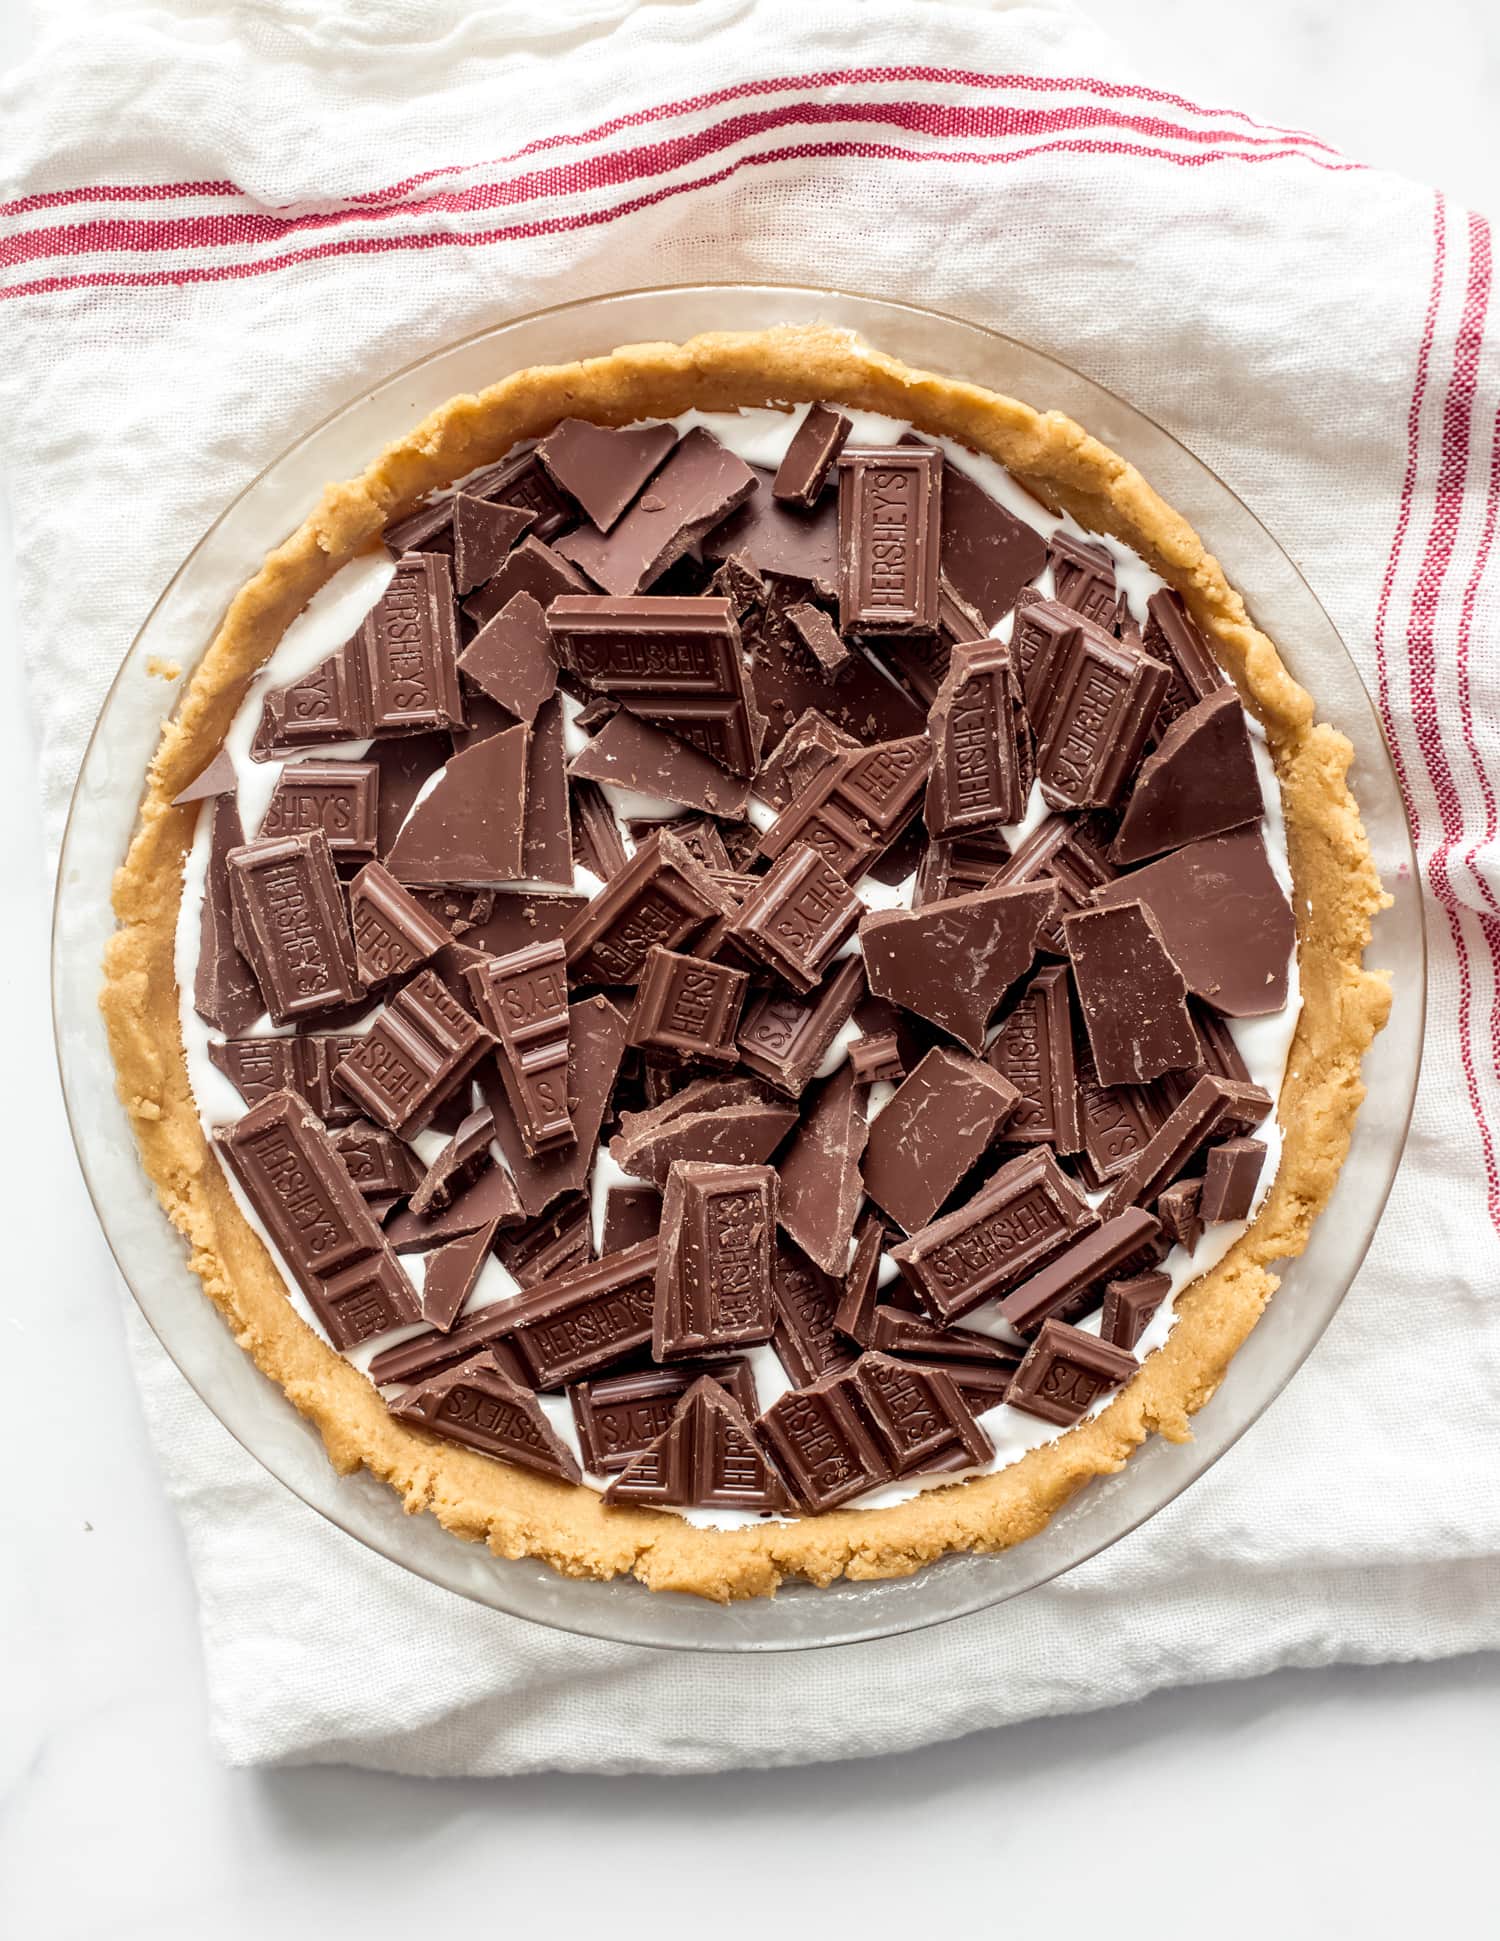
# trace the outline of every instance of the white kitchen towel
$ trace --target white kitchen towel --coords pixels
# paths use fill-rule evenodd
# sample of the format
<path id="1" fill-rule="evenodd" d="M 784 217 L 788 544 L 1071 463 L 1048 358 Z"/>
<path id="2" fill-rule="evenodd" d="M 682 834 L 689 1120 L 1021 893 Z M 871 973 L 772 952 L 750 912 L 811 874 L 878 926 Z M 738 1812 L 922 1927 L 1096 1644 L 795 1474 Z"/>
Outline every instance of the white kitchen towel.
<path id="1" fill-rule="evenodd" d="M 1106 1705 L 1162 1686 L 1332 1660 L 1428 1657 L 1500 1643 L 1500 1176 L 1497 1172 L 1500 902 L 1500 568 L 1492 549 L 1500 486 L 1500 349 L 1491 323 L 1491 230 L 1421 186 L 1364 168 L 1316 139 L 1155 89 L 1089 21 L 1065 7 L 698 0 L 692 6 L 365 0 L 224 6 L 49 7 L 38 53 L 3 89 L 8 180 L 0 185 L 0 398 L 46 803 L 53 835 L 104 685 L 160 586 L 221 506 L 304 428 L 399 364 L 483 325 L 555 300 L 647 283 L 726 279 L 808 281 L 915 299 L 1001 328 L 1073 362 L 1169 427 L 1235 487 L 1298 559 L 1358 658 L 1396 748 L 1419 845 L 1433 959 L 1427 1067 L 1405 1167 L 1369 1263 L 1324 1341 L 1285 1397 L 1202 1483 L 1107 1556 L 1013 1605 L 912 1638 L 791 1658 L 697 1660 L 591 1643 L 509 1621 L 416 1582 L 319 1522 L 231 1444 L 137 1327 L 141 1384 L 198 1583 L 217 1743 L 234 1762 L 348 1761 L 431 1773 L 710 1768 L 890 1751 L 1028 1715 Z"/>

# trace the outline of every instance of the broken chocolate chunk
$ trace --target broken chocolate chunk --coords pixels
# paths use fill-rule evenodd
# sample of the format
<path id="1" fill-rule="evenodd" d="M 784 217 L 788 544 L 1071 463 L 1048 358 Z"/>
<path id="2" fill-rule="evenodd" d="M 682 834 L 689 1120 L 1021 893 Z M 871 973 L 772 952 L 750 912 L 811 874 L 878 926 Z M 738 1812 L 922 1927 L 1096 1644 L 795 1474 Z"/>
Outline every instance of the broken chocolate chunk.
<path id="1" fill-rule="evenodd" d="M 1073 913 L 1064 919 L 1064 933 L 1097 1075 L 1105 1086 L 1145 1083 L 1169 1072 L 1196 1064 L 1199 1040 L 1185 1002 L 1186 982 L 1166 948 L 1161 931 L 1147 906 L 1138 900 Z"/>
<path id="2" fill-rule="evenodd" d="M 371 861 L 360 871 L 350 887 L 350 907 L 358 976 L 371 987 L 411 971 L 452 941 L 452 933 L 430 914 L 380 863 Z"/>
<path id="3" fill-rule="evenodd" d="M 1244 712 L 1235 689 L 1225 688 L 1180 714 L 1138 770 L 1111 852 L 1116 863 L 1130 865 L 1194 841 L 1260 821 L 1265 809 Z"/>
<path id="4" fill-rule="evenodd" d="M 872 1120 L 863 1165 L 864 1184 L 872 1199 L 909 1233 L 925 1226 L 1006 1125 L 1020 1101 L 1016 1086 L 980 1060 L 945 1047 L 933 1048 Z"/>
<path id="5" fill-rule="evenodd" d="M 869 1085 L 882 1081 L 899 1085 L 906 1075 L 899 1039 L 894 1031 L 871 1035 L 861 1035 L 851 1043 L 848 1053 L 848 1062 L 856 1084 Z"/>
<path id="6" fill-rule="evenodd" d="M 587 1381 L 570 1387 L 568 1392 L 585 1468 L 594 1474 L 609 1475 L 623 1470 L 668 1428 L 677 1406 L 695 1382 L 705 1377 L 717 1382 L 749 1417 L 758 1410 L 750 1362 L 739 1357 L 706 1363 L 686 1363 L 663 1369 L 651 1368 Z"/>
<path id="7" fill-rule="evenodd" d="M 483 627 L 523 592 L 532 598 L 544 611 L 560 596 L 590 592 L 589 582 L 564 558 L 533 531 L 512 550 L 493 577 L 464 601 L 464 612 L 476 627 Z"/>
<path id="8" fill-rule="evenodd" d="M 1076 612 L 1102 628 L 1112 629 L 1117 612 L 1116 576 L 1113 557 L 1101 543 L 1079 540 L 1059 529 L 1048 542 L 1048 551 L 1053 570 L 1056 600 L 1059 604 Z"/>
<path id="9" fill-rule="evenodd" d="M 766 1161 L 798 1119 L 796 1108 L 771 1097 L 751 1079 L 699 1079 L 644 1112 L 623 1112 L 619 1131 L 609 1144 L 610 1155 L 626 1173 L 664 1185 L 674 1160 L 699 1160 L 732 1165 L 752 1165 Z"/>
<path id="10" fill-rule="evenodd" d="M 430 1122 L 439 1105 L 467 1076 L 487 1048 L 490 1040 L 470 1013 L 454 999 L 437 975 L 427 968 L 394 993 L 365 1034 L 334 1068 L 334 1080 L 372 1119 L 406 1139 Z"/>
<path id="11" fill-rule="evenodd" d="M 749 979 L 744 972 L 654 946 L 647 954 L 630 1019 L 630 1044 L 672 1061 L 730 1066 L 737 1062 L 735 1033 Z"/>
<path id="12" fill-rule="evenodd" d="M 521 879 L 528 747 L 531 732 L 523 723 L 471 745 L 451 758 L 428 793 L 415 805 L 385 860 L 392 874 L 406 884 L 502 883 Z"/>
<path id="13" fill-rule="evenodd" d="M 979 614 L 984 632 L 993 627 L 1011 610 L 1021 589 L 1040 575 L 1047 562 L 1047 544 L 1034 528 L 1001 505 L 954 464 L 943 466 L 941 501 L 941 553 L 943 574 L 959 597 Z"/>
<path id="14" fill-rule="evenodd" d="M 802 603 L 787 610 L 787 620 L 798 640 L 828 676 L 836 676 L 851 660 L 851 651 L 826 611 L 810 603 Z"/>
<path id="15" fill-rule="evenodd" d="M 413 1389 L 390 1405 L 393 1416 L 492 1456 L 568 1484 L 582 1480 L 576 1460 L 552 1428 L 534 1394 L 513 1380 L 487 1350 Z"/>
<path id="16" fill-rule="evenodd" d="M 520 592 L 480 628 L 458 661 L 459 671 L 518 719 L 532 724 L 542 704 L 550 698 L 556 686 L 558 668 L 542 609 L 530 593 Z"/>
<path id="17" fill-rule="evenodd" d="M 767 1165 L 731 1166 L 679 1160 L 671 1166 L 665 1184 L 657 1259 L 652 1355 L 659 1363 L 769 1340 L 773 1322 L 771 1258 L 776 1226 L 777 1178 Z"/>
<path id="18" fill-rule="evenodd" d="M 865 1103 L 850 1067 L 846 1062 L 816 1089 L 804 1106 L 800 1123 L 780 1159 L 780 1225 L 825 1273 L 841 1278 L 848 1267 L 850 1243 L 863 1194 L 860 1165 L 867 1138 Z"/>
<path id="19" fill-rule="evenodd" d="M 564 419 L 537 447 L 536 456 L 557 485 L 578 503 L 594 526 L 608 533 L 677 445 L 677 433 L 671 425 L 655 424 L 615 429 L 578 419 Z"/>
<path id="20" fill-rule="evenodd" d="M 172 806 L 184 806 L 233 793 L 237 787 L 237 773 L 233 759 L 226 749 L 221 748 L 204 768 L 181 790 L 172 798 Z"/>
<path id="21" fill-rule="evenodd" d="M 774 986 L 752 1001 L 738 1032 L 739 1062 L 793 1099 L 800 1096 L 865 992 L 863 965 L 857 955 L 837 960 L 819 985 L 806 994 Z"/>
<path id="22" fill-rule="evenodd" d="M 694 747 L 622 708 L 592 735 L 587 747 L 568 761 L 569 778 L 631 789 L 719 817 L 736 818 L 743 814 L 749 797 L 749 784 Z"/>
<path id="23" fill-rule="evenodd" d="M 543 1212 L 558 1195 L 580 1191 L 594 1162 L 601 1127 L 608 1112 L 625 1046 L 626 1022 L 622 1014 L 601 995 L 569 1005 L 568 1024 L 569 1050 L 567 1100 L 575 1135 L 574 1142 L 529 1154 L 495 1061 L 483 1061 L 477 1071 L 478 1082 L 494 1116 L 496 1137 L 526 1214 L 531 1218 Z"/>
<path id="24" fill-rule="evenodd" d="M 561 938 L 534 944 L 470 968 L 466 980 L 475 1002 L 497 1039 L 497 1063 L 516 1124 L 528 1155 L 534 1157 L 553 1147 L 572 1144 L 576 1135 L 569 1109 L 568 1082 L 570 1051 L 569 1014 L 565 948 Z"/>
<path id="25" fill-rule="evenodd" d="M 774 1512 L 790 1509 L 790 1500 L 773 1464 L 759 1445 L 747 1414 L 727 1391 L 709 1377 L 700 1377 L 677 1405 L 668 1428 L 613 1481 L 604 1495 L 608 1504 L 719 1507 Z"/>
<path id="26" fill-rule="evenodd" d="M 1183 712 L 1231 683 L 1214 658 L 1210 644 L 1190 616 L 1179 594 L 1169 588 L 1154 593 L 1147 602 L 1147 622 L 1143 639 L 1144 651 L 1169 666 L 1172 675 L 1158 712 L 1155 732 L 1159 737 Z"/>
<path id="27" fill-rule="evenodd" d="M 1156 1199 L 1156 1211 L 1164 1233 L 1173 1244 L 1191 1253 L 1202 1236 L 1204 1224 L 1200 1211 L 1202 1181 L 1197 1178 L 1179 1181 L 1161 1191 Z"/>
<path id="28" fill-rule="evenodd" d="M 976 1054 L 982 1051 L 987 1024 L 1009 988 L 1028 972 L 1034 959 L 1038 934 L 1053 910 L 1053 883 L 1046 881 L 1000 887 L 929 905 L 917 912 L 897 909 L 868 913 L 860 923 L 860 937 L 870 989 L 950 1032 Z"/>
<path id="29" fill-rule="evenodd" d="M 440 1331 L 447 1332 L 453 1328 L 489 1254 L 497 1223 L 491 1220 L 473 1231 L 447 1242 L 426 1256 L 421 1296 L 422 1318 Z"/>
<path id="30" fill-rule="evenodd" d="M 1172 1183 L 1200 1148 L 1218 1138 L 1251 1131 L 1272 1109 L 1272 1099 L 1258 1086 L 1207 1076 L 1200 1079 L 1113 1183 L 1101 1207 L 1102 1218 L 1110 1219 L 1132 1204 L 1149 1204 L 1164 1187 Z"/>
<path id="31" fill-rule="evenodd" d="M 1091 1409 L 1101 1396 L 1130 1378 L 1139 1366 L 1133 1354 L 1062 1321 L 1045 1321 L 1006 1393 L 1006 1403 L 1058 1426 L 1070 1426 Z"/>
<path id="32" fill-rule="evenodd" d="M 1154 1269 L 1125 1279 L 1110 1280 L 1105 1286 L 1101 1323 L 1101 1338 L 1122 1350 L 1133 1351 L 1162 1302 L 1170 1291 L 1171 1281 L 1166 1273 Z"/>
<path id="33" fill-rule="evenodd" d="M 454 587 L 459 595 L 465 594 L 494 575 L 515 543 L 535 524 L 535 514 L 522 508 L 495 503 L 461 492 L 454 497 L 452 518 Z"/>
<path id="34" fill-rule="evenodd" d="M 851 887 L 817 851 L 800 841 L 785 850 L 742 903 L 731 922 L 729 934 L 745 951 L 764 962 L 797 990 L 808 993 L 819 983 L 837 951 L 854 931 L 864 906 Z"/>
<path id="35" fill-rule="evenodd" d="M 993 830 L 1022 821 L 1030 793 L 1033 768 L 1032 745 L 1020 686 L 1008 648 L 991 640 L 954 646 L 946 675 L 929 712 L 929 734 L 933 751 L 923 818 L 930 836 L 943 838 Z"/>
<path id="36" fill-rule="evenodd" d="M 244 836 L 237 804 L 231 793 L 218 794 L 212 803 L 209 849 L 199 927 L 199 952 L 194 984 L 194 1010 L 218 1031 L 231 1035 L 245 1030 L 260 1018 L 266 1007 L 255 969 L 240 949 L 236 936 L 232 888 L 226 861 L 231 853 L 243 848 Z"/>
<path id="37" fill-rule="evenodd" d="M 868 746 L 853 745 L 819 768 L 781 812 L 761 840 L 761 854 L 774 860 L 799 841 L 816 850 L 833 870 L 851 882 L 867 872 L 900 835 L 918 809 L 931 752 L 925 736 L 919 735 Z"/>
<path id="38" fill-rule="evenodd" d="M 1255 1194 L 1267 1155 L 1265 1142 L 1248 1138 L 1234 1138 L 1209 1147 L 1198 1210 L 1205 1225 L 1248 1219 L 1254 1204 Z"/>
<path id="39" fill-rule="evenodd" d="M 1037 970 L 1003 1018 L 985 1054 L 987 1062 L 1016 1088 L 1020 1096 L 1014 1113 L 1005 1125 L 1008 1144 L 1049 1144 L 1060 1154 L 1076 1153 L 1082 1142 L 1075 1063 L 1070 971 L 1066 965 L 1046 965 Z"/>
<path id="40" fill-rule="evenodd" d="M 607 534 L 591 523 L 560 538 L 556 549 L 610 595 L 633 596 L 653 586 L 702 537 L 716 527 L 756 489 L 756 474 L 701 426 L 686 433 L 644 491 Z"/>
<path id="41" fill-rule="evenodd" d="M 1008 1293 L 998 1306 L 1002 1317 L 1021 1334 L 1029 1334 L 1048 1319 L 1072 1321 L 1096 1304 L 1103 1281 L 1132 1268 L 1137 1256 L 1150 1249 L 1159 1229 L 1155 1217 L 1137 1207 L 1132 1207 L 1079 1238 L 1035 1274 Z"/>
<path id="42" fill-rule="evenodd" d="M 777 501 L 811 512 L 829 480 L 836 461 L 851 432 L 851 420 L 821 403 L 812 403 L 794 434 L 776 472 L 771 491 Z"/>

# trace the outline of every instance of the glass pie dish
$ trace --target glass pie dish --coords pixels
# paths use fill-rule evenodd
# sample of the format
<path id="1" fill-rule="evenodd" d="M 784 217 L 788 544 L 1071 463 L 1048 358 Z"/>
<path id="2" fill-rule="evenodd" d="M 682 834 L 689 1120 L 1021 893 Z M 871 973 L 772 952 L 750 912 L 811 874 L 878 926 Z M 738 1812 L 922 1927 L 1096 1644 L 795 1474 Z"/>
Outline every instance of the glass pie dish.
<path id="1" fill-rule="evenodd" d="M 81 1164 L 106 1235 L 144 1315 L 195 1390 L 236 1438 L 287 1487 L 358 1540 L 434 1583 L 521 1618 L 620 1642 L 705 1650 L 808 1648 L 893 1634 L 963 1615 L 1021 1593 L 1098 1553 L 1170 1501 L 1257 1419 L 1315 1344 L 1364 1258 L 1400 1159 L 1420 1061 L 1426 966 L 1415 867 L 1397 783 L 1368 695 L 1328 619 L 1280 547 L 1226 487 L 1163 430 L 1079 374 L 1009 339 L 923 310 L 813 289 L 702 286 L 627 293 L 552 309 L 475 335 L 400 372 L 307 434 L 240 494 L 190 554 L 149 615 L 112 686 L 81 770 L 63 847 L 54 922 L 54 1011 L 65 1096 Z M 633 1582 L 566 1580 L 538 1561 L 506 1561 L 402 1510 L 396 1497 L 367 1474 L 340 1478 L 328 1463 L 317 1432 L 238 1348 L 203 1292 L 138 1160 L 97 1007 L 111 873 L 124 854 L 171 691 L 148 673 L 148 663 L 195 664 L 231 595 L 305 513 L 327 481 L 357 473 L 375 452 L 453 395 L 477 391 L 511 370 L 605 352 L 619 344 L 814 321 L 846 328 L 913 365 L 964 378 L 1068 414 L 1125 457 L 1198 529 L 1326 718 L 1348 734 L 1357 752 L 1353 778 L 1375 860 L 1394 902 L 1377 920 L 1368 961 L 1391 971 L 1395 996 L 1390 1022 L 1364 1060 L 1368 1094 L 1333 1200 L 1210 1404 L 1195 1419 L 1192 1444 L 1147 1443 L 1120 1474 L 1090 1484 L 1029 1541 L 997 1556 L 951 1556 L 905 1579 L 787 1586 L 774 1598 L 718 1607 Z"/>

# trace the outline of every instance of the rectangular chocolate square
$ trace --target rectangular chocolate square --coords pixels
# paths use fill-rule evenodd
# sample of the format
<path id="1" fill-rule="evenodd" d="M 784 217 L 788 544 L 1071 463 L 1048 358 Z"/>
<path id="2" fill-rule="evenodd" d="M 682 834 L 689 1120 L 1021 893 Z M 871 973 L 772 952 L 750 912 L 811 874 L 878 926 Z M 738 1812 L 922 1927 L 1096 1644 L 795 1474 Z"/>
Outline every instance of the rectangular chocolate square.
<path id="1" fill-rule="evenodd" d="M 656 946 L 649 951 L 630 1020 L 630 1044 L 670 1060 L 732 1066 L 738 1061 L 734 1036 L 749 979 L 745 972 Z"/>
<path id="2" fill-rule="evenodd" d="M 817 985 L 839 948 L 853 932 L 865 907 L 853 890 L 819 853 L 800 841 L 785 851 L 735 914 L 729 935 L 744 949 L 767 964 L 797 990 L 809 992 Z"/>
<path id="3" fill-rule="evenodd" d="M 706 872 L 671 834 L 651 836 L 570 924 L 565 934 L 569 967 L 574 980 L 586 984 L 625 985 L 637 983 L 652 945 L 672 949 L 719 912 L 720 904 Z"/>
<path id="4" fill-rule="evenodd" d="M 1067 808 L 1107 807 L 1118 800 L 1139 762 L 1170 675 L 1166 666 L 1081 619 L 1057 671 L 1043 719 L 1034 723 L 1037 735 L 1037 777 L 1049 802 Z"/>
<path id="5" fill-rule="evenodd" d="M 793 1097 L 799 1097 L 866 990 L 862 962 L 856 955 L 837 960 L 819 985 L 807 993 L 793 992 L 775 985 L 753 1000 L 739 1029 L 737 1040 L 740 1062 L 779 1090 Z"/>
<path id="6" fill-rule="evenodd" d="M 335 855 L 374 855 L 377 843 L 377 817 L 378 767 L 372 762 L 336 762 L 311 759 L 287 764 L 279 778 L 258 833 L 261 838 L 293 836 L 321 829 Z"/>
<path id="7" fill-rule="evenodd" d="M 531 1156 L 576 1140 L 568 1099 L 569 1017 L 566 954 L 561 938 L 536 943 L 470 968 L 465 977 L 476 1004 L 499 1041 L 497 1056 L 501 1077 L 524 1145 Z"/>
<path id="8" fill-rule="evenodd" d="M 536 1388 L 554 1390 L 603 1370 L 646 1345 L 651 1338 L 658 1244 L 653 1241 L 541 1282 L 504 1307 L 496 1326 L 519 1356 Z"/>
<path id="9" fill-rule="evenodd" d="M 767 1165 L 727 1166 L 688 1161 L 671 1166 L 664 1194 L 656 1272 L 652 1355 L 660 1362 L 769 1340 L 773 1326 L 772 1260 L 776 1223 L 776 1176 Z"/>
<path id="10" fill-rule="evenodd" d="M 843 451 L 839 458 L 839 631 L 866 634 L 937 630 L 942 456 L 934 447 L 904 447 L 885 450 Z"/>
<path id="11" fill-rule="evenodd" d="M 257 840 L 229 852 L 226 857 L 236 941 L 254 971 L 273 1022 L 284 1024 L 362 999 L 365 989 L 357 976 L 354 943 L 327 836 L 320 830 L 305 835 Z"/>
<path id="12" fill-rule="evenodd" d="M 390 584 L 362 622 L 351 643 L 364 693 L 368 696 L 371 729 L 376 735 L 464 725 L 464 712 L 457 674 L 456 618 L 451 560 L 441 552 L 410 553 L 398 561 Z"/>
<path id="13" fill-rule="evenodd" d="M 469 1073 L 490 1044 L 488 1036 L 432 969 L 420 972 L 392 996 L 367 1033 L 355 1041 L 354 1049 L 334 1067 L 334 1081 L 376 1122 L 406 1138 L 429 1123 L 440 1105 Z"/>
<path id="14" fill-rule="evenodd" d="M 844 750 L 818 772 L 782 811 L 761 840 L 761 854 L 774 860 L 798 841 L 817 851 L 833 869 L 850 882 L 867 872 L 917 813 L 928 772 L 930 749 L 926 736 L 921 735 Z"/>

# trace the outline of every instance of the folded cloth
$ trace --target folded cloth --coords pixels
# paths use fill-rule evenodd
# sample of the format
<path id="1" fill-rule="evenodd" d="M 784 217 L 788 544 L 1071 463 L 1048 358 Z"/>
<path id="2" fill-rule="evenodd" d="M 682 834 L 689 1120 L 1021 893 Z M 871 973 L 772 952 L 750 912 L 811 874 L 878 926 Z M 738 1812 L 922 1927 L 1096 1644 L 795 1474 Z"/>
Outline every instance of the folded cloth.
<path id="1" fill-rule="evenodd" d="M 1103 1706 L 1162 1686 L 1332 1660 L 1430 1657 L 1500 1643 L 1500 1252 L 1498 660 L 1477 647 L 1500 628 L 1500 572 L 1492 548 L 1500 489 L 1500 343 L 1490 322 L 1490 227 L 1419 186 L 1361 166 L 1317 139 L 1148 87 L 1090 23 L 1065 8 L 715 0 L 669 6 L 310 0 L 275 7 L 115 6 L 50 13 L 37 55 L 4 86 L 9 178 L 0 207 L 0 388 L 45 800 L 54 835 L 104 685 L 157 591 L 215 512 L 301 431 L 392 368 L 508 314 L 625 285 L 719 279 L 816 282 L 921 301 L 1001 328 L 1080 367 L 1163 422 L 1235 487 L 1298 558 L 1377 694 L 1417 831 L 1433 958 L 1427 1068 L 1404 1170 L 1368 1264 L 1326 1338 L 1287 1395 L 1203 1482 L 1114 1550 L 1043 1591 L 937 1631 L 833 1653 L 707 1661 L 593 1643 L 507 1620 L 409 1577 L 307 1512 L 231 1443 L 137 1326 L 137 1365 L 168 1488 L 180 1511 L 199 1591 L 216 1742 L 233 1762 L 346 1761 L 430 1773 L 711 1769 L 891 1751 L 1028 1715 Z"/>

